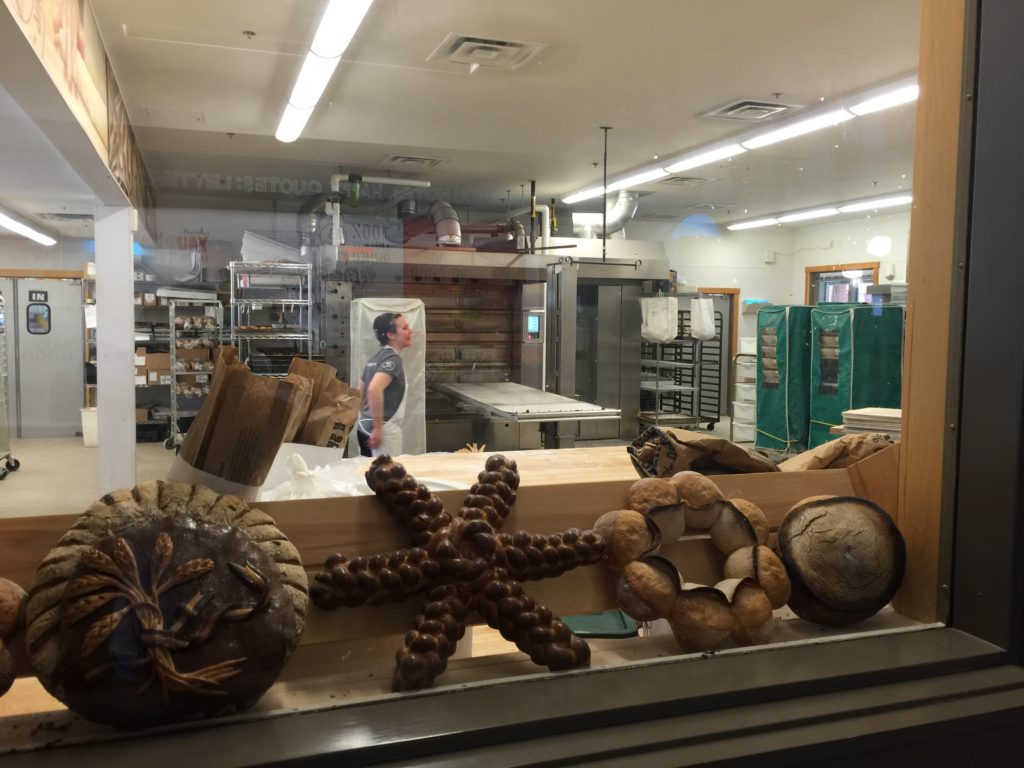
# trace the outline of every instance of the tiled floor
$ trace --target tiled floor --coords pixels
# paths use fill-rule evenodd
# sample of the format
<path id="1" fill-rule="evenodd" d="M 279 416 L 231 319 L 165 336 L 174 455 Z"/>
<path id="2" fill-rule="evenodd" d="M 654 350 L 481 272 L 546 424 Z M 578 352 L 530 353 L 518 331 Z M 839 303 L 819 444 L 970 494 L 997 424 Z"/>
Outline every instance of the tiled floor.
<path id="1" fill-rule="evenodd" d="M 12 439 L 11 454 L 22 466 L 0 482 L 0 517 L 70 514 L 82 513 L 98 496 L 98 448 L 84 446 L 81 438 L 53 438 L 49 439 Z M 159 443 L 141 443 L 136 446 L 136 481 L 165 478 L 174 454 Z"/>

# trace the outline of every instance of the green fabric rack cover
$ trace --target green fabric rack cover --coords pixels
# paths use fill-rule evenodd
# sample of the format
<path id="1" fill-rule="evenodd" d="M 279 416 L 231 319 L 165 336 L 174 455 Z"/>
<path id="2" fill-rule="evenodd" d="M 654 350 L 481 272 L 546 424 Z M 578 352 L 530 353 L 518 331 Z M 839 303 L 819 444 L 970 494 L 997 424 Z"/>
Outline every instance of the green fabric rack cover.
<path id="1" fill-rule="evenodd" d="M 830 427 L 841 425 L 843 410 L 870 407 L 900 408 L 904 311 L 902 306 L 877 307 L 866 305 L 836 305 L 818 305 L 811 312 L 810 421 L 810 449 L 836 438 L 829 431 Z"/>
<path id="2" fill-rule="evenodd" d="M 788 452 L 801 451 L 807 448 L 809 416 L 810 323 L 811 306 L 769 306 L 761 309 L 757 316 L 757 346 L 756 429 L 755 446 Z"/>

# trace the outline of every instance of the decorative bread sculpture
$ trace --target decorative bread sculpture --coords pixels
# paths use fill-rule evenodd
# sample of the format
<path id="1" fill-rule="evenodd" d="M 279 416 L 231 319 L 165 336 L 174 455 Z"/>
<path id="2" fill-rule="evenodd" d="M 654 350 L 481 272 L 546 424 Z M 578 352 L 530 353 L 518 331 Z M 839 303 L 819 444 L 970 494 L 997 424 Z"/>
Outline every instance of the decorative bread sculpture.
<path id="1" fill-rule="evenodd" d="M 779 528 L 778 551 L 793 584 L 788 606 L 802 619 L 823 625 L 840 626 L 859 622 L 873 615 L 892 599 L 903 578 L 906 561 L 905 543 L 895 524 L 886 512 L 870 501 L 854 497 L 812 497 L 797 503 L 787 514 Z"/>
<path id="2" fill-rule="evenodd" d="M 168 481 L 145 483 L 130 490 L 115 491 L 90 506 L 39 565 L 26 605 L 26 642 L 31 662 L 46 690 L 85 718 L 121 727 L 139 727 L 242 711 L 255 703 L 276 678 L 304 628 L 308 584 L 297 551 L 267 515 L 232 496 L 222 496 L 207 488 Z"/>
<path id="3" fill-rule="evenodd" d="M 492 455 L 465 498 L 463 508 L 454 516 L 444 510 L 441 501 L 388 456 L 377 457 L 365 475 L 368 485 L 409 532 L 412 549 L 350 559 L 338 554 L 332 555 L 309 588 L 314 605 L 328 611 L 344 606 L 375 605 L 419 596 L 424 605 L 398 654 L 392 687 L 397 691 L 427 688 L 444 669 L 464 631 L 468 614 L 473 611 L 536 662 L 554 671 L 586 666 L 590 658 L 590 647 L 548 609 L 532 600 L 519 582 L 556 577 L 573 568 L 598 562 L 604 554 L 603 540 L 596 532 L 573 529 L 550 535 L 498 532 L 515 502 L 519 479 L 516 464 L 500 455 Z"/>
<path id="4" fill-rule="evenodd" d="M 714 649 L 731 636 L 737 644 L 746 645 L 769 642 L 774 628 L 772 609 L 785 605 L 791 587 L 784 568 L 773 552 L 764 545 L 768 537 L 768 522 L 762 511 L 750 501 L 724 499 L 715 483 L 695 471 L 682 471 L 667 479 L 647 478 L 636 481 L 627 493 L 626 509 L 605 513 L 594 525 L 607 541 L 605 562 L 618 576 L 616 592 L 621 610 L 640 622 L 666 618 L 682 650 L 703 651 Z M 727 558 L 722 582 L 712 587 L 684 582 L 675 564 L 657 555 L 662 546 L 678 539 L 688 529 L 708 531 L 713 545 Z"/>

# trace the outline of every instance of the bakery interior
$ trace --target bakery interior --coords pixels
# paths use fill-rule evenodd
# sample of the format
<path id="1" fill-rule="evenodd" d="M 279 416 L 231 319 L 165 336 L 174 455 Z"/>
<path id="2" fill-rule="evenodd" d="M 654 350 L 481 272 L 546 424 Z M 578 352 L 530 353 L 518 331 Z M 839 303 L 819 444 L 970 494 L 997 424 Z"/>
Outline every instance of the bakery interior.
<path id="1" fill-rule="evenodd" d="M 953 626 L 1000 647 L 1004 626 L 984 627 L 985 610 L 950 611 L 951 552 L 966 528 L 954 522 L 959 434 L 948 418 L 964 361 L 963 279 L 941 294 L 941 270 L 919 254 L 963 244 L 955 159 L 966 134 L 951 137 L 949 100 L 918 98 L 928 61 L 938 92 L 952 77 L 931 46 L 944 34 L 971 55 L 978 2 L 638 2 L 627 8 L 607 0 L 328 3 L 324 0 L 157 4 L 108 1 L 8 3 L 0 11 L 2 40 L 0 213 L 53 241 L 45 245 L 0 229 L 6 415 L 0 423 L 0 516 L 14 540 L 56 540 L 91 503 L 114 490 L 173 476 L 196 458 L 188 434 L 216 393 L 216 353 L 223 344 L 278 391 L 293 358 L 325 364 L 352 387 L 377 346 L 368 325 L 380 311 L 401 311 L 414 327 L 401 462 L 449 508 L 456 507 L 490 454 L 517 455 L 522 482 L 513 520 L 532 532 L 592 527 L 639 475 L 627 452 L 650 428 L 721 441 L 778 463 L 844 435 L 882 432 L 889 447 L 868 459 L 788 478 L 715 476 L 722 495 L 761 503 L 776 537 L 788 507 L 816 494 L 862 496 L 889 512 L 906 542 L 906 573 L 895 599 L 852 626 L 814 624 L 774 601 L 770 645 L 703 652 L 731 665 L 722 681 L 779 668 L 780 660 L 833 654 L 851 667 L 823 682 L 765 682 L 765 703 L 787 685 L 824 695 L 841 690 L 843 675 L 882 676 L 862 655 L 930 657 L 920 646 Z M 544 672 L 487 624 L 471 622 L 435 689 L 407 696 L 387 690 L 387 677 L 412 609 L 347 609 L 323 616 L 310 605 L 305 633 L 283 676 L 254 708 L 214 729 L 177 724 L 131 737 L 72 714 L 25 675 L 0 703 L 0 740 L 15 765 L 44 747 L 58 761 L 148 759 L 177 737 L 197 764 L 313 763 L 344 755 L 352 764 L 489 759 L 515 765 L 517 739 L 531 749 L 527 760 L 627 759 L 590 730 L 627 711 L 615 738 L 661 756 L 674 737 L 625 729 L 692 722 L 717 694 L 676 645 L 664 617 L 634 622 L 621 639 L 605 625 L 592 635 L 590 673 Z M 272 441 L 269 411 L 236 408 L 239 433 L 218 436 L 226 457 L 271 446 L 252 497 L 295 542 L 311 582 L 333 543 L 354 537 L 372 553 L 408 544 L 393 531 L 374 531 L 378 515 L 353 435 L 343 447 Z M 607 578 L 585 578 L 583 569 L 527 587 L 565 615 L 622 618 Z M 841 364 L 790 376 L 774 345 L 785 333 L 828 348 L 845 321 L 851 333 L 849 370 L 874 359 L 860 383 Z M 687 578 L 710 582 L 730 551 L 708 527 L 663 549 Z M 567 698 L 549 730 L 528 713 L 531 682 Z M 365 9 L 347 43 L 317 29 L 326 8 Z M 795 390 L 850 395 L 843 409 L 797 414 Z M 430 694 L 448 710 L 387 735 L 382 723 L 425 706 Z M 691 704 L 656 688 L 660 669 L 697 683 Z M 523 712 L 525 725 L 498 724 L 472 711 L 497 700 Z M 676 331 L 655 342 L 648 313 L 665 306 Z M 793 720 L 780 733 L 777 756 L 805 748 Z M 709 762 L 729 754 L 707 734 L 689 742 Z M 634 690 L 626 702 L 607 703 L 613 675 Z M 334 531 L 334 519 L 350 519 L 358 534 Z M 319 82 L 294 85 L 303 65 Z M 270 753 L 261 726 L 282 739 Z M 748 734 L 737 749 L 761 753 Z M 299 475 L 320 489 L 299 494 Z M 226 756 L 216 733 L 239 752 Z M 319 726 L 334 736 L 302 737 Z M 563 733 L 572 747 L 547 743 Z"/>

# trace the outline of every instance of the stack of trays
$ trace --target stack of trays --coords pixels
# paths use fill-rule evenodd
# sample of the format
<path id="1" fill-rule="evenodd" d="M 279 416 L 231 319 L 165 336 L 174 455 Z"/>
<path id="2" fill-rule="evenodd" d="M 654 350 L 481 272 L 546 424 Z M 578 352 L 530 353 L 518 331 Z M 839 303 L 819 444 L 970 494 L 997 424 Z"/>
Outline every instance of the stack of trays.
<path id="1" fill-rule="evenodd" d="M 852 434 L 870 432 L 881 432 L 891 435 L 894 440 L 899 440 L 901 435 L 901 409 L 870 407 L 844 411 L 842 412 L 845 434 Z"/>

